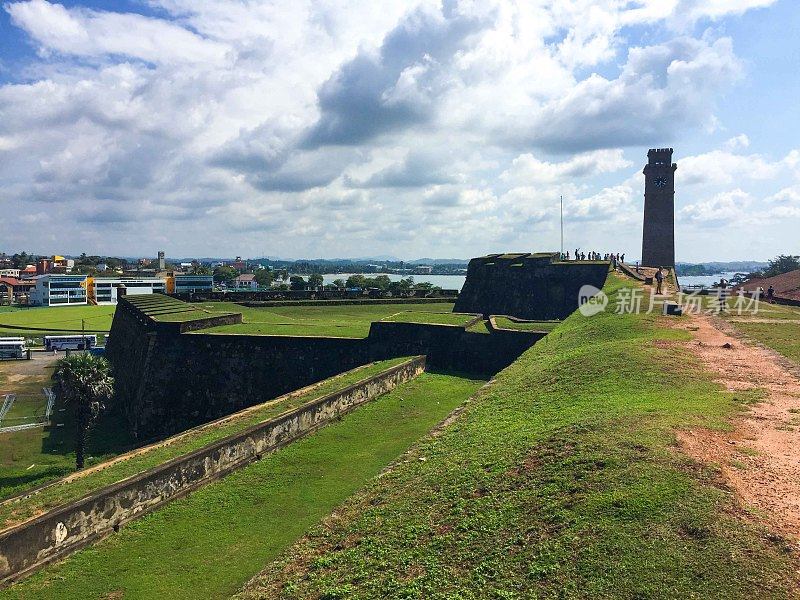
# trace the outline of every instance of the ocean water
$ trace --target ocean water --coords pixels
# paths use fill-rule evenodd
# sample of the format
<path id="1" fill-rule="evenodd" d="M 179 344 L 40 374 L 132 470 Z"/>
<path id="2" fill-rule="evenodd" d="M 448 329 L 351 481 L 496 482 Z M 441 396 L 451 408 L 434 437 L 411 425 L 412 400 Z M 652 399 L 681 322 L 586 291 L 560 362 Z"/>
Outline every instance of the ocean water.
<path id="1" fill-rule="evenodd" d="M 443 289 L 451 289 L 460 290 L 465 282 L 466 277 L 458 275 L 411 275 L 416 283 L 425 282 L 429 282 Z M 323 274 L 324 285 L 331 283 L 337 279 L 341 279 L 345 280 L 351 275 L 345 273 L 341 274 Z M 390 274 L 386 274 L 391 281 L 398 281 L 405 278 L 409 275 Z M 362 274 L 366 277 L 374 277 L 379 274 Z"/>
<path id="2" fill-rule="evenodd" d="M 678 276 L 678 280 L 680 284 L 690 286 L 699 285 L 710 286 L 717 282 L 722 278 L 726 279 L 728 282 L 735 273 L 736 272 L 726 272 L 713 275 L 687 276 Z"/>

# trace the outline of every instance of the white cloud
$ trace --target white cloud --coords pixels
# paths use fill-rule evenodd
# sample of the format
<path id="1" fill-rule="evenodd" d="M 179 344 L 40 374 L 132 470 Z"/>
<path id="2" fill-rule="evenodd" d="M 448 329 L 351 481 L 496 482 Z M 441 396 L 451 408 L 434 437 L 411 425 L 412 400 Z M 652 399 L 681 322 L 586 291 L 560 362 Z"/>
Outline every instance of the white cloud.
<path id="1" fill-rule="evenodd" d="M 631 162 L 625 159 L 621 149 L 609 149 L 578 154 L 567 160 L 556 162 L 550 162 L 539 160 L 529 153 L 520 155 L 512 161 L 510 168 L 503 172 L 500 176 L 501 181 L 511 182 L 517 185 L 529 185 L 555 182 L 579 178 L 591 177 L 599 174 L 613 172 L 631 166 Z"/>
<path id="2" fill-rule="evenodd" d="M 225 45 L 203 38 L 180 26 L 157 19 L 137 15 L 79 9 L 68 10 L 63 5 L 40 0 L 30 0 L 5 5 L 13 23 L 27 32 L 39 45 L 43 52 L 51 51 L 82 56 L 100 56 L 115 54 L 137 58 L 154 63 L 175 62 L 222 62 L 229 49 Z"/>
<path id="3" fill-rule="evenodd" d="M 5 214 L 51 214 L 51 221 L 12 229 L 0 221 L 0 238 L 10 244 L 63 244 L 58 232 L 72 231 L 73 246 L 59 251 L 142 251 L 160 239 L 182 254 L 204 253 L 211 238 L 220 252 L 290 254 L 467 254 L 553 239 L 558 195 L 565 195 L 567 212 L 575 223 L 593 223 L 581 232 L 606 231 L 639 217 L 640 174 L 631 177 L 624 147 L 668 144 L 680 134 L 715 127 L 715 103 L 743 76 L 742 64 L 729 38 L 693 34 L 691 23 L 742 13 L 771 1 L 563 0 L 554 2 L 431 0 L 405 2 L 196 0 L 148 0 L 142 15 L 68 6 L 42 0 L 5 3 L 12 21 L 39 55 L 0 86 L 0 201 Z M 680 185 L 697 191 L 685 216 L 691 220 L 720 187 L 735 186 L 791 214 L 794 204 L 779 198 L 774 189 L 791 186 L 780 178 L 797 177 L 800 151 L 775 160 L 760 154 L 743 155 L 750 141 L 742 132 L 717 150 L 680 160 Z M 750 190 L 749 184 L 782 181 L 768 190 Z M 633 26 L 645 41 L 630 46 Z M 137 227 L 153 237 L 143 241 Z M 105 234 L 92 234 L 89 222 Z"/>

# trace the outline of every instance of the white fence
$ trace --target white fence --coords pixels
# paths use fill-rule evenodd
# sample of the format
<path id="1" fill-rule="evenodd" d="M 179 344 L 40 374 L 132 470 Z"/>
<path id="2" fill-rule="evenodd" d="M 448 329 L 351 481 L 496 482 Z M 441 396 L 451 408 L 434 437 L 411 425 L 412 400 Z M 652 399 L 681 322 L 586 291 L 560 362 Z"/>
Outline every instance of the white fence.
<path id="1" fill-rule="evenodd" d="M 34 415 L 6 418 L 12 407 L 18 398 L 16 394 L 5 394 L 2 406 L 0 408 L 0 433 L 10 433 L 49 425 L 53 413 L 55 401 L 55 394 L 51 388 L 42 388 L 42 393 L 45 398 L 45 410 L 43 415 Z"/>

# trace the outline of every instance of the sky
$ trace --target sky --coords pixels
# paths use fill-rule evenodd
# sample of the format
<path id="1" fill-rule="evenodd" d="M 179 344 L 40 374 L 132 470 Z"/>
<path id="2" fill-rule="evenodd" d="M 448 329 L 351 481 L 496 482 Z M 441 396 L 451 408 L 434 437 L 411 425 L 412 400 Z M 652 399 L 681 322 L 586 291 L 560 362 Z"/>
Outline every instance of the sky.
<path id="1" fill-rule="evenodd" d="M 630 261 L 640 256 L 644 181 L 641 171 L 650 147 L 673 147 L 676 172 L 676 257 L 678 261 L 764 260 L 782 253 L 800 254 L 800 121 L 797 117 L 800 9 L 796 0 L 297 0 L 124 0 L 62 3 L 28 0 L 0 4 L 0 252 L 150 256 L 162 249 L 170 256 L 467 258 L 494 252 L 559 250 L 560 199 L 563 195 L 565 249 L 624 252 Z"/>

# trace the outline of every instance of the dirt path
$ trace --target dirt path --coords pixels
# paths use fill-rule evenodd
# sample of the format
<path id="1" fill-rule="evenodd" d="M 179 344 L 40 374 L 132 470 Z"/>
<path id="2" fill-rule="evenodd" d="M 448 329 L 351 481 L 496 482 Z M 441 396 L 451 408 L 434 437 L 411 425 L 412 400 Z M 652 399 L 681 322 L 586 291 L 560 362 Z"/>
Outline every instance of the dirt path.
<path id="1" fill-rule="evenodd" d="M 770 528 L 797 541 L 800 537 L 800 369 L 776 353 L 745 339 L 720 320 L 707 315 L 693 315 L 690 320 L 679 326 L 691 330 L 695 339 L 688 343 L 691 350 L 729 391 L 763 389 L 766 395 L 763 400 L 750 406 L 733 424 L 733 432 L 723 432 L 701 429 L 678 432 L 678 441 L 685 452 L 701 462 L 718 464 L 727 482 Z"/>

